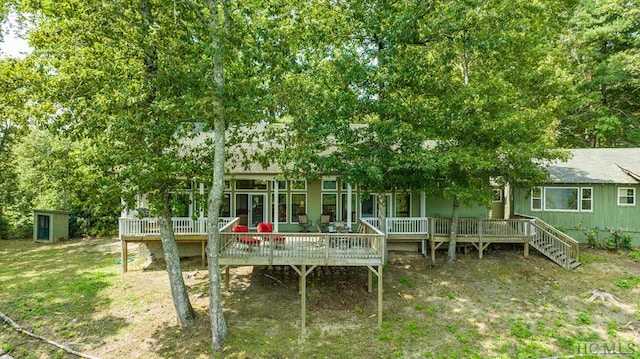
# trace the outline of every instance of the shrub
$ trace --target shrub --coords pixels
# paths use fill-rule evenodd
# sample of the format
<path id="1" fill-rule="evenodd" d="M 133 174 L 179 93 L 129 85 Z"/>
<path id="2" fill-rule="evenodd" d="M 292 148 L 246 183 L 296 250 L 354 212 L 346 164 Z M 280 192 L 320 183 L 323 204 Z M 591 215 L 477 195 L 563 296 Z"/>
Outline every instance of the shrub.
<path id="1" fill-rule="evenodd" d="M 620 228 L 607 227 L 608 231 L 609 231 L 610 235 L 606 240 L 606 247 L 610 250 L 631 249 L 631 243 L 634 237 L 629 234 L 624 233 L 622 229 Z"/>

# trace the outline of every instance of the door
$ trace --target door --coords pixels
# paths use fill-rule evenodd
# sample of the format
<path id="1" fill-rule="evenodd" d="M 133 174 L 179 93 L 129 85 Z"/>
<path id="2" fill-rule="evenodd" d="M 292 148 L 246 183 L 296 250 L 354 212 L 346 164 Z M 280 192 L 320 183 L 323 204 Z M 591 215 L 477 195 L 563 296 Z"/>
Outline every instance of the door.
<path id="1" fill-rule="evenodd" d="M 266 193 L 258 193 L 252 194 L 236 194 L 236 214 L 240 219 L 240 224 L 248 225 L 250 227 L 257 227 L 258 223 L 267 221 Z"/>
<path id="2" fill-rule="evenodd" d="M 49 241 L 50 239 L 50 216 L 46 215 L 38 215 L 37 218 L 37 240 L 44 240 Z"/>

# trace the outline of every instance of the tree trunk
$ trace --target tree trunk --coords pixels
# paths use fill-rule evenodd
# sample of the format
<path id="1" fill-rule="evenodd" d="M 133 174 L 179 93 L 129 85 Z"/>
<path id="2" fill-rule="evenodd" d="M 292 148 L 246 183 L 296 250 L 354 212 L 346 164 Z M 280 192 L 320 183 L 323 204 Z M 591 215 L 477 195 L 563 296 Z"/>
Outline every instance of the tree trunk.
<path id="1" fill-rule="evenodd" d="M 211 0 L 208 4 L 211 15 L 211 21 L 209 25 L 213 58 L 213 69 L 215 85 L 214 117 L 214 148 L 213 183 L 208 199 L 208 216 L 207 229 L 208 237 L 207 252 L 210 288 L 210 302 L 209 306 L 210 316 L 210 324 L 212 335 L 212 346 L 214 350 L 221 350 L 227 334 L 227 328 L 222 307 L 222 299 L 221 280 L 218 262 L 218 255 L 220 243 L 220 234 L 218 226 L 219 213 L 222 201 L 224 183 L 225 139 L 226 124 L 223 97 L 225 84 L 223 64 L 222 29 L 229 31 L 226 17 L 228 13 L 226 9 L 222 9 L 224 24 L 220 24 L 220 19 L 219 15 L 220 5 L 217 1 Z M 226 8 L 224 1 L 221 5 Z"/>
<path id="2" fill-rule="evenodd" d="M 459 211 L 459 201 L 457 196 L 453 196 L 453 204 L 451 221 L 450 234 L 450 238 L 448 248 L 447 262 L 450 263 L 456 261 L 456 251 L 457 237 L 459 218 L 458 209 Z"/>
<path id="3" fill-rule="evenodd" d="M 189 299 L 187 291 L 182 274 L 179 254 L 174 232 L 168 200 L 168 194 L 162 194 L 163 207 L 161 215 L 158 219 L 158 224 L 160 232 L 167 272 L 169 277 L 169 281 L 174 304 L 180 324 L 185 327 L 191 327 L 195 325 L 195 313 Z"/>
<path id="4" fill-rule="evenodd" d="M 382 194 L 378 194 L 377 198 L 378 226 L 379 230 L 383 232 L 384 234 L 386 231 L 386 197 L 384 193 L 380 193 Z"/>

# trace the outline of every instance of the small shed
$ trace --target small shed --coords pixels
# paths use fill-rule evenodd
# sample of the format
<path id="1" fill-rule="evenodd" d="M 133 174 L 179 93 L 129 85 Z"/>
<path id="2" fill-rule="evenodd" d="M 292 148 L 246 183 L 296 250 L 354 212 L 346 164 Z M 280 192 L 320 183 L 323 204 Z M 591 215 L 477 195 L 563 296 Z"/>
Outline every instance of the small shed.
<path id="1" fill-rule="evenodd" d="M 34 215 L 33 237 L 35 242 L 53 243 L 61 240 L 65 240 L 69 238 L 69 216 L 70 212 L 55 210 L 49 210 L 33 209 Z"/>

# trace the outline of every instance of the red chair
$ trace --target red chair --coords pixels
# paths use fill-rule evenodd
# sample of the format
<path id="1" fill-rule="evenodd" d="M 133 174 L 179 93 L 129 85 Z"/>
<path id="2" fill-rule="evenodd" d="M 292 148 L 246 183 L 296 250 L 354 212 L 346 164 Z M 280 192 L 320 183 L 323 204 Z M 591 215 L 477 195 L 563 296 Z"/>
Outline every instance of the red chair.
<path id="1" fill-rule="evenodd" d="M 263 235 L 262 238 L 265 241 L 269 241 L 273 244 L 276 249 L 285 249 L 285 237 L 277 236 Z M 260 222 L 257 227 L 257 231 L 261 233 L 273 233 L 273 228 L 271 223 L 267 222 Z"/>
<path id="2" fill-rule="evenodd" d="M 260 246 L 261 240 L 257 238 L 253 237 L 237 237 L 236 240 L 240 243 L 247 245 L 248 249 L 251 250 L 256 246 Z M 233 227 L 232 231 L 236 233 L 247 233 L 250 231 L 249 230 L 248 226 L 242 225 L 237 225 Z"/>

